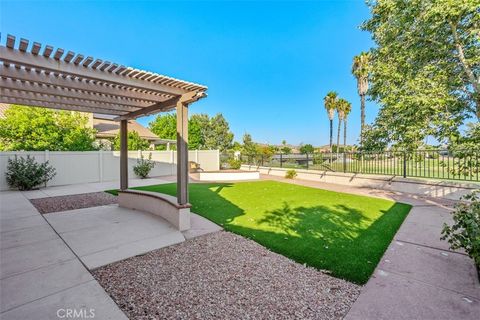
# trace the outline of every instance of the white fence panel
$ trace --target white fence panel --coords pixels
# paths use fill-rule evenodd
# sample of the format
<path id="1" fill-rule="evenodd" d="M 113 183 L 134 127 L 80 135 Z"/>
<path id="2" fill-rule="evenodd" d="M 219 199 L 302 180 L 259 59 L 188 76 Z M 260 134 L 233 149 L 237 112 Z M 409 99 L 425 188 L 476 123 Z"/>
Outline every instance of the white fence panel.
<path id="1" fill-rule="evenodd" d="M 43 162 L 49 160 L 50 164 L 55 168 L 57 173 L 54 179 L 48 182 L 48 186 L 108 181 L 112 181 L 119 180 L 120 160 L 120 153 L 116 151 L 61 152 L 38 151 L 28 152 L 16 152 L 0 152 L 0 190 L 8 190 L 8 186 L 6 182 L 5 175 L 8 159 L 16 156 L 25 157 L 28 155 L 33 156 L 37 162 Z M 150 173 L 151 178 L 176 174 L 176 151 L 129 151 L 128 155 L 129 173 L 130 178 L 136 177 L 132 169 L 143 152 L 144 158 L 148 158 L 150 153 L 155 162 L 155 166 Z M 215 171 L 220 169 L 219 150 L 189 150 L 189 161 L 198 162 L 203 171 Z"/>

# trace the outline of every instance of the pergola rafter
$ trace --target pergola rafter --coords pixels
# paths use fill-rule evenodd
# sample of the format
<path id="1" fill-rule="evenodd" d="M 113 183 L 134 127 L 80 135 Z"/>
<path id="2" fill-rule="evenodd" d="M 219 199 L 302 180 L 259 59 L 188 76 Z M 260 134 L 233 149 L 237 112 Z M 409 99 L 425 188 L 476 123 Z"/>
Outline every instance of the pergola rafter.
<path id="1" fill-rule="evenodd" d="M 126 126 L 127 120 L 150 114 L 177 108 L 178 183 L 179 187 L 177 198 L 181 205 L 188 201 L 187 185 L 188 181 L 187 122 L 188 105 L 206 96 L 207 87 L 195 83 L 189 82 L 99 59 L 58 48 L 23 39 L 17 40 L 13 35 L 7 35 L 5 45 L 0 45 L 0 102 L 59 109 L 114 115 L 121 124 L 121 189 L 126 189 L 128 185 L 127 173 Z"/>

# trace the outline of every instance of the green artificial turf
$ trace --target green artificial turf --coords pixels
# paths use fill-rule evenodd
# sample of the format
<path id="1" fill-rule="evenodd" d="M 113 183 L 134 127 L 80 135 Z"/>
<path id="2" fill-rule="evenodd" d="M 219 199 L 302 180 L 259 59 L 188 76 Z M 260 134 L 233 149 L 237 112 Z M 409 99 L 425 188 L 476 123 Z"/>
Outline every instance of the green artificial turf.
<path id="1" fill-rule="evenodd" d="M 380 199 L 329 191 L 273 181 L 258 181 L 254 182 L 189 184 L 191 210 L 222 226 L 227 230 L 252 239 L 275 252 L 282 254 L 298 262 L 321 269 L 330 271 L 332 275 L 363 285 L 369 278 L 410 209 L 411 205 Z M 176 195 L 176 183 L 133 188 Z M 116 194 L 114 189 L 109 193 Z"/>

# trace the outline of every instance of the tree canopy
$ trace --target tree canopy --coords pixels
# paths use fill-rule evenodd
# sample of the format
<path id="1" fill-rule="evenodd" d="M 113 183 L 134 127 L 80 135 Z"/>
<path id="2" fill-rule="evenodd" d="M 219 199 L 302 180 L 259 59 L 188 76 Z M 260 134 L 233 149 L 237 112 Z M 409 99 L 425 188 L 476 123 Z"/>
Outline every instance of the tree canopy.
<path id="1" fill-rule="evenodd" d="M 137 131 L 129 131 L 128 134 L 128 150 L 145 150 L 149 148 L 150 144 L 148 140 L 141 138 Z M 113 144 L 114 150 L 120 150 L 120 136 L 121 135 L 117 134 L 114 139 L 114 143 Z"/>
<path id="2" fill-rule="evenodd" d="M 5 112 L 5 118 L 0 120 L 0 149 L 4 151 L 13 151 L 17 150 L 34 151 L 41 151 L 45 150 L 56 151 L 88 151 L 97 149 L 94 144 L 95 138 L 95 130 L 88 127 L 88 117 L 78 112 L 52 110 L 43 108 L 12 105 Z"/>
<path id="3" fill-rule="evenodd" d="M 469 121 L 477 122 L 480 115 L 480 0 L 410 0 L 377 0 L 368 2 L 373 16 L 363 24 L 363 29 L 370 32 L 377 46 L 370 51 L 372 61 L 370 78 L 371 86 L 369 94 L 373 100 L 379 103 L 380 111 L 373 125 L 367 128 L 365 134 L 365 149 L 372 146 L 383 148 L 390 144 L 407 149 L 418 148 L 426 136 L 434 136 L 438 141 L 453 144 L 461 138 L 461 126 Z"/>
<path id="4" fill-rule="evenodd" d="M 310 144 L 305 144 L 300 147 L 300 151 L 303 155 L 304 154 L 314 153 L 314 147 Z"/>
<path id="5" fill-rule="evenodd" d="M 219 113 L 211 118 L 206 114 L 194 114 L 190 117 L 189 122 L 188 135 L 189 133 L 189 149 L 218 149 L 222 151 L 229 149 L 232 145 L 234 135 L 230 130 L 228 122 L 221 113 Z M 149 124 L 150 130 L 161 138 L 168 139 L 176 139 L 176 116 L 173 112 L 169 114 L 160 114 Z"/>

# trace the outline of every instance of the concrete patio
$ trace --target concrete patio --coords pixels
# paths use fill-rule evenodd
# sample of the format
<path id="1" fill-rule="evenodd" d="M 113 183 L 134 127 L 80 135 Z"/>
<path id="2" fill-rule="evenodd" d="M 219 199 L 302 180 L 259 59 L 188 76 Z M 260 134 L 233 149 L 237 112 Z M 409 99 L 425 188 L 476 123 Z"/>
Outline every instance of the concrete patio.
<path id="1" fill-rule="evenodd" d="M 29 192 L 20 192 L 16 191 L 0 192 L 0 233 L 1 237 L 0 262 L 0 319 L 52 319 L 60 316 L 67 310 L 74 310 L 88 314 L 92 309 L 97 319 L 127 319 L 123 313 L 94 279 L 88 271 L 97 267 L 171 245 L 199 235 L 220 230 L 221 228 L 199 216 L 192 214 L 192 229 L 182 234 L 162 218 L 146 213 L 120 208 L 116 205 L 103 206 L 46 214 L 42 216 L 29 201 L 28 198 L 95 192 L 115 187 L 115 183 L 90 184 L 55 187 Z M 164 183 L 167 181 L 157 179 L 131 180 L 131 185 L 140 185 Z"/>

